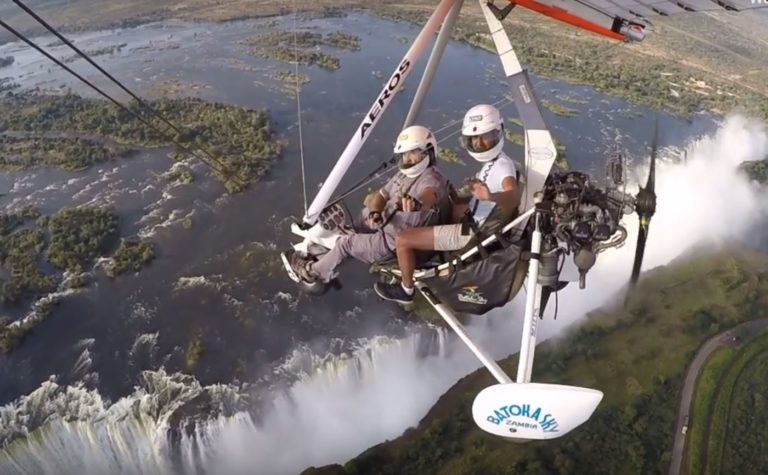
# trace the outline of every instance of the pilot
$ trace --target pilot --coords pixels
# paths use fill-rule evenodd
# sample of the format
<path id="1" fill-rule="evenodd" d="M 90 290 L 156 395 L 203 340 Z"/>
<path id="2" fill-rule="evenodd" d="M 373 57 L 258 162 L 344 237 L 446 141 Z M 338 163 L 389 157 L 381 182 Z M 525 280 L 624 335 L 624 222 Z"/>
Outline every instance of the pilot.
<path id="1" fill-rule="evenodd" d="M 398 233 L 395 243 L 398 265 L 401 272 L 401 282 L 392 284 L 377 282 L 374 286 L 376 293 L 383 299 L 407 304 L 413 300 L 414 288 L 413 275 L 416 263 L 415 250 L 426 250 L 452 251 L 461 249 L 468 244 L 474 234 L 473 227 L 460 222 L 470 208 L 475 209 L 477 202 L 490 202 L 502 206 L 505 210 L 514 211 L 520 203 L 520 195 L 515 164 L 502 150 L 504 143 L 504 131 L 503 120 L 498 109 L 491 105 L 481 104 L 473 107 L 466 112 L 462 126 L 462 144 L 471 157 L 482 164 L 480 171 L 467 181 L 472 194 L 453 203 L 452 224 L 427 227 L 404 229 Z M 472 219 L 477 224 L 477 214 Z"/>
<path id="2" fill-rule="evenodd" d="M 292 250 L 286 253 L 292 269 L 305 283 L 323 282 L 328 284 L 336 275 L 335 269 L 350 256 L 368 264 L 393 257 L 397 232 L 407 229 L 433 225 L 446 220 L 451 210 L 448 181 L 436 168 L 436 141 L 431 131 L 424 126 L 414 125 L 405 129 L 399 134 L 394 149 L 398 162 L 399 171 L 367 204 L 367 218 L 363 232 L 342 236 L 337 240 L 334 248 L 315 261 Z"/>

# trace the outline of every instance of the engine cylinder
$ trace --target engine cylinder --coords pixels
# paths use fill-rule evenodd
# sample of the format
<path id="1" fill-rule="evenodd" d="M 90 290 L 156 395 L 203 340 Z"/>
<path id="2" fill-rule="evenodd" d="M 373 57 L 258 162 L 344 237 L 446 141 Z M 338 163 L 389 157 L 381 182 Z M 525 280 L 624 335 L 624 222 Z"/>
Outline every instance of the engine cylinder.
<path id="1" fill-rule="evenodd" d="M 557 287 L 557 284 L 559 275 L 558 268 L 558 264 L 559 252 L 549 252 L 547 253 L 542 253 L 538 278 L 538 283 L 543 286 Z M 548 251 L 551 251 L 554 247 L 548 246 Z"/>

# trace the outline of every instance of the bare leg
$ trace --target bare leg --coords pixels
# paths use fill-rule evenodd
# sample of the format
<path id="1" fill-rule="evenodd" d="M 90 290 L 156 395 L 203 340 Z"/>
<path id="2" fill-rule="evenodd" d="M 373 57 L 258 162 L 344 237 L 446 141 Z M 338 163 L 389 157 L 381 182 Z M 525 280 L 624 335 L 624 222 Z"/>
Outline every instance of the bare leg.
<path id="1" fill-rule="evenodd" d="M 401 274 L 402 285 L 407 288 L 412 289 L 414 285 L 414 281 L 413 276 L 416 264 L 415 254 L 415 250 L 430 250 L 434 249 L 434 231 L 432 227 L 423 227 L 421 228 L 412 228 L 400 231 L 396 237 L 396 251 L 398 260 L 398 264 Z"/>

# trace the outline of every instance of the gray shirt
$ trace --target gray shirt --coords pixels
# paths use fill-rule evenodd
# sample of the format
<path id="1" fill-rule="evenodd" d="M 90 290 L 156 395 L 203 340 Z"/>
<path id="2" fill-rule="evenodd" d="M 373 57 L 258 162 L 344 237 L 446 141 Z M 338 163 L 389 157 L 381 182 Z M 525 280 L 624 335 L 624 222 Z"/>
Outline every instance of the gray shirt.
<path id="1" fill-rule="evenodd" d="M 394 244 L 394 238 L 398 231 L 410 228 L 436 225 L 450 213 L 451 205 L 448 194 L 448 180 L 433 166 L 428 168 L 416 178 L 409 178 L 399 172 L 380 190 L 380 194 L 388 200 L 383 214 L 385 220 L 390 219 L 384 230 L 390 244 Z M 425 209 L 410 212 L 398 211 L 397 206 L 406 195 L 418 199 L 427 188 L 433 188 L 438 196 L 437 209 Z"/>

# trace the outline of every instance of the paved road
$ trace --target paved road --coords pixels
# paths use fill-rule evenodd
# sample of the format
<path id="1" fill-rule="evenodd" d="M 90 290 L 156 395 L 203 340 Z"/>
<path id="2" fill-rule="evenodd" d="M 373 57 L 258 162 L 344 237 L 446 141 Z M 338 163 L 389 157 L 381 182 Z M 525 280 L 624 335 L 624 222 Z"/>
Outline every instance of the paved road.
<path id="1" fill-rule="evenodd" d="M 675 438 L 673 446 L 669 475 L 677 475 L 681 473 L 686 438 L 682 433 L 682 428 L 689 414 L 697 377 L 702 366 L 713 351 L 721 347 L 734 344 L 733 340 L 736 335 L 745 330 L 752 335 L 768 325 L 768 318 L 744 323 L 714 336 L 703 345 L 695 356 L 686 373 L 675 429 Z"/>

